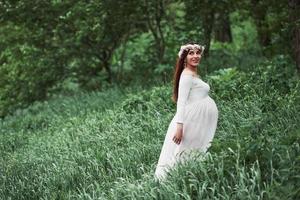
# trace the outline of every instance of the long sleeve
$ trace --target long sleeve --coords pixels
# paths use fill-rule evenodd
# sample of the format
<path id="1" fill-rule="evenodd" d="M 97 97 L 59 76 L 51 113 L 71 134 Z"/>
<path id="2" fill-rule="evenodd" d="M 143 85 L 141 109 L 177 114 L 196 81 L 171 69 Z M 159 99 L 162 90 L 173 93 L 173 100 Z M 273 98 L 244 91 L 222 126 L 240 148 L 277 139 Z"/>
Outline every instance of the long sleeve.
<path id="1" fill-rule="evenodd" d="M 179 123 L 183 123 L 184 119 L 184 114 L 185 106 L 187 102 L 191 87 L 192 87 L 192 75 L 186 74 L 181 74 L 181 77 L 179 83 L 178 93 L 177 106 L 177 110 L 176 114 L 177 114 L 176 122 Z"/>

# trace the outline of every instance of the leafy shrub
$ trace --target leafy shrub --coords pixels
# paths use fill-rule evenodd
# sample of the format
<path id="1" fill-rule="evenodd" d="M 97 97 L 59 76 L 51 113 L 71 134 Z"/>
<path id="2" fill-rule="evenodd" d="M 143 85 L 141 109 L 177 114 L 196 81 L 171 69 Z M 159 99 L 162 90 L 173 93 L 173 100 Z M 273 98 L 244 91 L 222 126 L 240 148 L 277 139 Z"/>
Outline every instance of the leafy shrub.
<path id="1" fill-rule="evenodd" d="M 264 68 L 266 72 L 261 76 L 257 76 L 255 69 L 249 70 L 256 73 L 248 73 L 235 68 L 218 71 L 206 77 L 210 82 L 212 92 L 220 113 L 217 131 L 213 143 L 205 157 L 193 160 L 172 170 L 165 182 L 158 183 L 154 179 L 153 175 L 169 122 L 175 113 L 175 105 L 171 100 L 172 87 L 168 86 L 155 87 L 149 90 L 124 92 L 109 91 L 92 96 L 84 95 L 77 98 L 61 99 L 48 103 L 38 104 L 25 110 L 23 114 L 12 116 L 1 121 L 0 155 L 0 197 L 19 199 L 39 198 L 108 199 L 208 199 L 216 198 L 225 199 L 276 199 L 280 198 L 299 199 L 299 144 L 300 104 L 299 81 L 290 73 L 284 76 L 292 81 L 286 86 L 270 81 L 271 87 L 265 84 L 279 64 L 275 62 L 276 66 Z M 227 87 L 232 87 L 236 90 L 229 91 Z M 105 109 L 100 104 L 106 104 Z M 121 102 L 114 106 L 114 102 Z M 28 119 L 23 118 L 27 115 Z"/>

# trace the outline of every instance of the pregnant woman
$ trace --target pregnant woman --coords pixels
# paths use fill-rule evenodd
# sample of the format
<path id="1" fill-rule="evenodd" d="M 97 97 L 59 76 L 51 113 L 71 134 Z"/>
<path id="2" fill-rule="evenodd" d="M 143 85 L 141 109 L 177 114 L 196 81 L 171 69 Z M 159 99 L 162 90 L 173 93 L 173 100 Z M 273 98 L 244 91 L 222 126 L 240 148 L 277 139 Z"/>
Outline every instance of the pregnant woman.
<path id="1" fill-rule="evenodd" d="M 218 109 L 213 99 L 208 95 L 210 88 L 210 86 L 200 78 L 197 72 L 197 66 L 199 65 L 204 49 L 204 47 L 194 43 L 188 43 L 188 44 L 181 46 L 178 56 L 174 76 L 173 101 L 177 103 L 177 111 L 169 125 L 167 132 L 155 172 L 155 178 L 161 180 L 165 178 L 169 169 L 173 167 L 176 163 L 193 150 L 199 151 L 205 153 L 210 145 L 213 139 L 217 125 L 218 117 Z"/>

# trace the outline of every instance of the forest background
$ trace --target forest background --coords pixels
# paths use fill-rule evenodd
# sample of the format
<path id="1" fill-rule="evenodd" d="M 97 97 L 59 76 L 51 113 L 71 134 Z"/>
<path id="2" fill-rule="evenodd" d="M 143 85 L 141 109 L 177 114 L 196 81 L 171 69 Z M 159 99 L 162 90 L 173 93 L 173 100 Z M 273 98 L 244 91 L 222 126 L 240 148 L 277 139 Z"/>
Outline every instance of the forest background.
<path id="1" fill-rule="evenodd" d="M 300 121 L 300 78 L 300 0 L 242 0 L 238 1 L 230 0 L 211 1 L 207 0 L 135 0 L 127 1 L 105 0 L 86 1 L 58 0 L 0 1 L 0 188 L 0 196 L 21 199 L 43 198 L 48 199 L 87 198 L 132 199 L 136 198 L 189 199 L 197 198 L 240 199 L 300 199 L 299 161 Z M 216 100 L 220 113 L 219 127 L 207 161 L 192 163 L 176 170 L 166 185 L 158 185 L 151 179 L 168 123 L 175 111 L 175 106 L 171 100 L 172 82 L 174 68 L 180 46 L 190 41 L 194 41 L 207 47 L 198 70 L 201 77 L 211 85 L 211 96 Z"/>
<path id="2" fill-rule="evenodd" d="M 0 87 L 0 117 L 13 112 L 18 108 L 26 107 L 35 101 L 41 101 L 47 99 L 56 94 L 75 94 L 81 91 L 94 91 L 104 90 L 109 85 L 116 85 L 123 86 L 140 84 L 147 85 L 159 82 L 165 83 L 171 80 L 178 50 L 181 45 L 189 41 L 194 41 L 206 46 L 205 56 L 200 74 L 204 76 L 217 69 L 232 67 L 244 68 L 260 60 L 278 55 L 289 55 L 293 60 L 295 66 L 300 72 L 299 55 L 299 18 L 297 1 L 266 1 L 254 0 L 234 1 L 230 0 L 214 1 L 205 0 L 201 1 L 118 1 L 58 1 L 4 1 L 0 3 L 1 19 L 0 45 L 1 49 L 0 62 L 1 66 L 0 71 L 1 78 Z"/>

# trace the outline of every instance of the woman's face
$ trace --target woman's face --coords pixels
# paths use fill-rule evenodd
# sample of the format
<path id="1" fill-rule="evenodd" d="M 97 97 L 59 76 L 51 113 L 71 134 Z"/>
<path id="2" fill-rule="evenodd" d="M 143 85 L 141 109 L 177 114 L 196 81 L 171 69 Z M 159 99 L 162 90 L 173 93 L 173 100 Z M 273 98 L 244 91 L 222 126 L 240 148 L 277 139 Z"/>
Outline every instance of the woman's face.
<path id="1" fill-rule="evenodd" d="M 195 67 L 200 63 L 201 57 L 201 50 L 194 48 L 196 49 L 191 49 L 187 55 L 186 60 L 187 66 L 194 67 Z"/>

